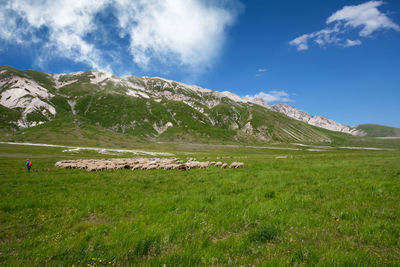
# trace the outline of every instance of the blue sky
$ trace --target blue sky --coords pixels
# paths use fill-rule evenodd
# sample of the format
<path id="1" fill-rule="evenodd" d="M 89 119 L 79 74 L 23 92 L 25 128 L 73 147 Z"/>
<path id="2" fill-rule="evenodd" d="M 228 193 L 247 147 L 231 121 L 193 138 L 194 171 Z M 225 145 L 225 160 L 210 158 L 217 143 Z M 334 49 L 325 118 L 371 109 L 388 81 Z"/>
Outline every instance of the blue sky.
<path id="1" fill-rule="evenodd" d="M 9 65 L 21 69 L 35 69 L 52 73 L 69 72 L 91 69 L 101 69 L 120 75 L 159 76 L 197 85 L 218 91 L 230 91 L 242 96 L 261 96 L 271 104 L 287 103 L 314 115 L 322 115 L 344 124 L 353 125 L 364 123 L 375 123 L 400 127 L 400 1 L 319 1 L 313 0 L 296 1 L 238 1 L 228 0 L 214 1 L 192 0 L 138 1 L 116 0 L 58 1 L 0 0 L 0 65 Z"/>

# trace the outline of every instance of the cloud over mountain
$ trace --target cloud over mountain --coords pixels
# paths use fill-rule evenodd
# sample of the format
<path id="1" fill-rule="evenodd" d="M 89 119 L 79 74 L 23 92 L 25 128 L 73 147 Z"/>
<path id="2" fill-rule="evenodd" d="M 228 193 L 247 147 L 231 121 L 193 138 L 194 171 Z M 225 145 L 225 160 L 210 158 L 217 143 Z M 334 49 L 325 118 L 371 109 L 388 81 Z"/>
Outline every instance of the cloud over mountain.
<path id="1" fill-rule="evenodd" d="M 252 95 L 246 95 L 245 97 L 249 98 L 250 99 L 262 99 L 267 103 L 277 102 L 281 103 L 292 102 L 296 102 L 290 97 L 294 95 L 292 94 L 290 94 L 284 91 L 270 91 L 266 93 L 264 92 L 260 92 L 256 94 Z"/>
<path id="2" fill-rule="evenodd" d="M 110 55 L 115 59 L 128 56 L 140 68 L 144 69 L 157 65 L 172 65 L 194 70 L 207 67 L 217 57 L 226 37 L 226 29 L 235 22 L 240 6 L 235 0 L 225 1 L 177 0 L 140 0 L 136 1 L 120 0 L 88 0 L 84 1 L 50 0 L 37 1 L 27 0 L 5 0 L 0 11 L 0 41 L 4 44 L 15 43 L 22 46 L 37 44 L 41 47 L 41 53 L 38 57 L 38 61 L 46 61 L 49 56 L 60 56 L 79 63 L 84 63 L 93 68 L 109 70 L 113 68 L 113 63 L 110 59 Z M 107 40 L 113 47 L 104 48 L 104 38 L 113 38 L 113 40 Z"/>

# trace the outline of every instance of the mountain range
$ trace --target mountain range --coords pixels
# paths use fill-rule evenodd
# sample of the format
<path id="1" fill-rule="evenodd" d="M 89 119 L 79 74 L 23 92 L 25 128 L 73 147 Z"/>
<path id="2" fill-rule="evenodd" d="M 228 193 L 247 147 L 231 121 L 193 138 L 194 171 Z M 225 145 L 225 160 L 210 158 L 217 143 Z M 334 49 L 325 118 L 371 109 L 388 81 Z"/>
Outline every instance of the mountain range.
<path id="1" fill-rule="evenodd" d="M 242 97 L 227 91 L 221 92 L 156 77 L 141 77 L 133 76 L 119 77 L 107 72 L 97 71 L 87 71 L 65 74 L 52 74 L 31 70 L 21 71 L 8 66 L 0 66 L 0 127 L 5 139 L 19 140 L 34 136 L 38 138 L 56 133 L 59 138 L 63 137 L 90 139 L 110 136 L 114 133 L 121 138 L 128 136 L 144 141 L 166 141 L 244 143 L 286 142 L 327 143 L 353 135 L 360 136 L 367 135 L 371 132 L 364 127 L 350 127 L 321 116 L 312 116 L 305 112 L 286 104 L 269 105 L 261 99 Z"/>

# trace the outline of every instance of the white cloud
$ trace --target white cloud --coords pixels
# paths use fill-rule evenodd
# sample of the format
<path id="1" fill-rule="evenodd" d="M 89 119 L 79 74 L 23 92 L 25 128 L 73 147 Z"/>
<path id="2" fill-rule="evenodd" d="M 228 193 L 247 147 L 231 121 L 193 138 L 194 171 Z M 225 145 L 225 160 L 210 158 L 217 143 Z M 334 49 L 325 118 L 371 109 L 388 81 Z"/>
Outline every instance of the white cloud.
<path id="1" fill-rule="evenodd" d="M 103 41 L 91 38 L 102 25 L 98 25 L 97 15 L 105 11 L 115 18 L 117 23 L 109 26 L 118 33 L 121 38 L 127 38 L 129 43 L 124 52 L 130 55 L 133 61 L 140 67 L 145 69 L 153 64 L 175 65 L 186 68 L 199 69 L 209 66 L 218 55 L 225 39 L 227 27 L 233 24 L 240 9 L 239 5 L 235 0 L 206 2 L 202 0 L 90 0 L 80 1 L 58 0 L 6 0 L 0 11 L 0 39 L 7 42 L 12 42 L 28 46 L 35 42 L 43 44 L 42 60 L 46 60 L 46 55 L 50 54 L 63 56 L 77 62 L 83 62 L 94 68 L 98 69 L 110 68 L 105 55 L 109 52 L 101 49 L 98 42 Z"/>
<path id="2" fill-rule="evenodd" d="M 291 96 L 293 96 L 296 94 L 290 94 L 284 91 L 269 91 L 268 93 L 262 92 L 260 92 L 254 95 L 248 95 L 244 96 L 250 99 L 255 99 L 257 98 L 262 99 L 266 102 L 268 103 L 275 102 L 295 102 L 292 98 L 291 100 Z"/>
<path id="3" fill-rule="evenodd" d="M 332 14 L 326 21 L 327 25 L 334 23 L 334 25 L 312 33 L 302 35 L 289 42 L 290 45 L 296 46 L 297 50 L 308 50 L 310 45 L 308 41 L 312 41 L 320 46 L 324 46 L 328 44 L 334 44 L 339 46 L 348 47 L 362 44 L 361 40 L 351 40 L 343 37 L 355 29 L 359 31 L 358 34 L 361 37 L 367 37 L 376 31 L 386 29 L 392 29 L 400 32 L 400 26 L 396 24 L 385 14 L 379 11 L 377 8 L 385 3 L 381 1 L 370 1 L 359 5 L 351 6 L 346 6 Z"/>
<path id="4" fill-rule="evenodd" d="M 360 45 L 363 43 L 359 40 L 353 40 L 347 39 L 345 45 L 344 43 L 344 47 L 348 47 Z"/>
<path id="5" fill-rule="evenodd" d="M 321 46 L 323 46 L 327 44 L 337 43 L 341 41 L 341 39 L 337 37 L 337 34 L 340 33 L 340 25 L 338 24 L 334 26 L 336 27 L 324 29 L 310 34 L 305 34 L 301 36 L 296 38 L 289 43 L 293 45 L 297 46 L 297 50 L 301 51 L 302 50 L 308 50 L 309 48 L 308 40 L 313 39 L 315 43 L 316 43 Z"/>
<path id="6" fill-rule="evenodd" d="M 88 1 L 75 1 L 61 0 L 57 1 L 45 0 L 39 2 L 35 1 L 14 1 L 7 1 L 5 7 L 0 10 L 0 23 L 2 23 L 0 34 L 0 38 L 11 42 L 15 41 L 19 44 L 28 46 L 32 43 L 39 43 L 44 41 L 43 39 L 44 33 L 40 31 L 46 29 L 48 31 L 44 45 L 44 50 L 51 51 L 55 54 L 58 54 L 77 62 L 83 62 L 94 68 L 100 68 L 105 65 L 101 62 L 100 53 L 93 45 L 84 40 L 85 35 L 92 31 L 95 27 L 93 22 L 93 18 L 98 11 L 104 6 L 105 1 L 92 0 Z M 47 54 L 43 51 L 42 57 Z"/>
<path id="7" fill-rule="evenodd" d="M 259 77 L 262 76 L 263 73 L 267 71 L 268 70 L 264 68 L 260 68 L 257 70 L 257 74 L 256 72 L 255 77 Z"/>
<path id="8" fill-rule="evenodd" d="M 353 28 L 362 27 L 362 29 L 358 34 L 363 37 L 367 36 L 371 34 L 375 31 L 381 29 L 392 29 L 400 32 L 400 26 L 391 21 L 387 16 L 379 11 L 377 8 L 378 7 L 385 3 L 382 1 L 370 1 L 363 4 L 358 5 L 354 6 L 346 6 L 342 9 L 336 12 L 327 19 L 327 24 L 340 21 L 345 22 L 345 26 L 348 26 Z"/>
<path id="9" fill-rule="evenodd" d="M 175 61 L 191 67 L 206 66 L 218 53 L 224 40 L 226 27 L 234 22 L 235 18 L 235 13 L 231 10 L 214 5 L 206 5 L 203 1 L 195 0 L 173 0 L 157 1 L 151 0 L 135 1 L 117 0 L 117 9 L 119 14 L 118 18 L 122 33 L 130 36 L 130 50 L 136 63 L 143 67 L 147 67 L 153 58 L 163 61 Z"/>
<path id="10" fill-rule="evenodd" d="M 301 51 L 304 50 L 308 50 L 309 46 L 308 47 L 308 42 L 307 42 L 309 38 L 311 38 L 312 37 L 308 34 L 305 34 L 292 40 L 289 44 L 297 46 L 297 50 Z"/>

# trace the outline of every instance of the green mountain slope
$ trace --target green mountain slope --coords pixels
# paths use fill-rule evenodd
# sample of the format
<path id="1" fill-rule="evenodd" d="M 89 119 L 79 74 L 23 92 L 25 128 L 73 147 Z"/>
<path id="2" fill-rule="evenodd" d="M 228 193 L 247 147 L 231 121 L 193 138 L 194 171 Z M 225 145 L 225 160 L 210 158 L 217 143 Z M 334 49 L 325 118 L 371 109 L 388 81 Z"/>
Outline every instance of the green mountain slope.
<path id="1" fill-rule="evenodd" d="M 259 144 L 271 142 L 295 143 L 329 143 L 340 142 L 352 136 L 346 134 L 330 131 L 310 125 L 269 109 L 269 105 L 261 100 L 249 100 L 227 92 L 217 92 L 160 78 L 139 77 L 131 76 L 121 78 L 108 73 L 96 71 L 88 71 L 69 74 L 50 74 L 33 71 L 20 71 L 7 66 L 0 66 L 0 82 L 1 106 L 0 127 L 3 140 L 34 141 L 49 143 L 79 144 L 86 143 L 94 145 L 99 144 L 122 143 L 126 140 L 142 142 L 155 141 Z"/>
<path id="2" fill-rule="evenodd" d="M 358 125 L 356 128 L 365 132 L 366 136 L 375 137 L 400 137 L 400 128 L 397 128 L 386 126 L 374 124 L 361 124 L 363 125 Z"/>

